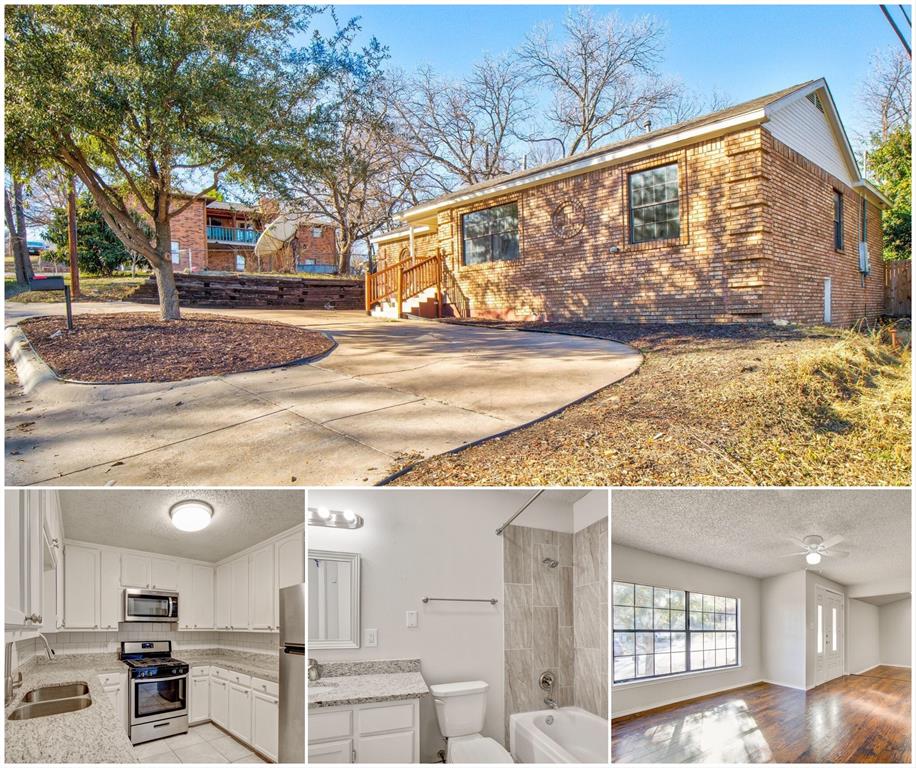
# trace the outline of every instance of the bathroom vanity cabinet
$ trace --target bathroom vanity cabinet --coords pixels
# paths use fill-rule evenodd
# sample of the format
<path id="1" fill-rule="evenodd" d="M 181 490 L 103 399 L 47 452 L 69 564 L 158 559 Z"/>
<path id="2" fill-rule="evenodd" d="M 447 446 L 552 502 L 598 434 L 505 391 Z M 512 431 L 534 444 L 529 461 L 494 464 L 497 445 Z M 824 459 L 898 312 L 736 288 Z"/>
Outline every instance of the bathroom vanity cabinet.
<path id="1" fill-rule="evenodd" d="M 309 763 L 419 763 L 419 698 L 330 707 L 309 710 Z"/>

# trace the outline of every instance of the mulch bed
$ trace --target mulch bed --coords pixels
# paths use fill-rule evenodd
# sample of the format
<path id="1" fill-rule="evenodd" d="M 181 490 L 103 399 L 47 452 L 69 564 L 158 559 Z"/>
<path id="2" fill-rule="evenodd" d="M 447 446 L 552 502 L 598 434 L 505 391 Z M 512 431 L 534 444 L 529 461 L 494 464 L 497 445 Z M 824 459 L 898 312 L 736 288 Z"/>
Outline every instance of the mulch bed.
<path id="1" fill-rule="evenodd" d="M 23 321 L 20 326 L 39 355 L 62 378 L 95 383 L 172 382 L 196 377 L 236 373 L 297 363 L 323 354 L 333 347 L 333 342 L 321 333 L 285 324 L 244 320 L 217 315 L 183 313 L 181 321 L 161 321 L 157 313 L 139 313 L 76 315 L 73 332 L 67 331 L 64 317 L 43 317 Z"/>

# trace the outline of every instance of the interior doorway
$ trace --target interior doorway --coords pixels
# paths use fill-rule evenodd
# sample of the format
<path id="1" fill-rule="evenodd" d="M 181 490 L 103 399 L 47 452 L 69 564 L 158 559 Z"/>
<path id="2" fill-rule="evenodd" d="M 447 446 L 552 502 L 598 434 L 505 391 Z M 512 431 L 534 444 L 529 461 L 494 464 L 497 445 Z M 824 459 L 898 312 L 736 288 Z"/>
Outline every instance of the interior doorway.
<path id="1" fill-rule="evenodd" d="M 845 599 L 843 595 L 819 585 L 815 589 L 816 601 L 816 644 L 815 685 L 820 685 L 845 674 Z"/>

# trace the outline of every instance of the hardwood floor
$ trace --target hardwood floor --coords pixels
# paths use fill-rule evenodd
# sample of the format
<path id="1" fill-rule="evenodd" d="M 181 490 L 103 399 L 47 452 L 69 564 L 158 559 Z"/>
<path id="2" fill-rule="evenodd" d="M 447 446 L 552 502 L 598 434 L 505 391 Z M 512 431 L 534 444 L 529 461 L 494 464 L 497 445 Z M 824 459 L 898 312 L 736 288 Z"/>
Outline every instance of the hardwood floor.
<path id="1" fill-rule="evenodd" d="M 911 705 L 911 674 L 908 668 L 880 666 L 861 674 L 841 677 L 806 692 L 761 682 L 612 720 L 611 762 L 654 763 L 748 763 L 753 762 L 812 763 L 880 762 L 887 763 L 911 763 L 910 709 Z"/>

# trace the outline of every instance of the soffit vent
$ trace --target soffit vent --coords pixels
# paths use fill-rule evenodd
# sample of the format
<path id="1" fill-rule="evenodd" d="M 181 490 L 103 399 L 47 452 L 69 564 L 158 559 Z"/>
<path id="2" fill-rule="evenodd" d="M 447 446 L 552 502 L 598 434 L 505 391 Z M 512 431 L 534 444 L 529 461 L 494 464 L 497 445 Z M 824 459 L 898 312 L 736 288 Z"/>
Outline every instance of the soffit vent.
<path id="1" fill-rule="evenodd" d="M 819 96 L 816 92 L 811 92 L 806 97 L 817 109 L 823 113 L 825 112 L 823 105 Z"/>

